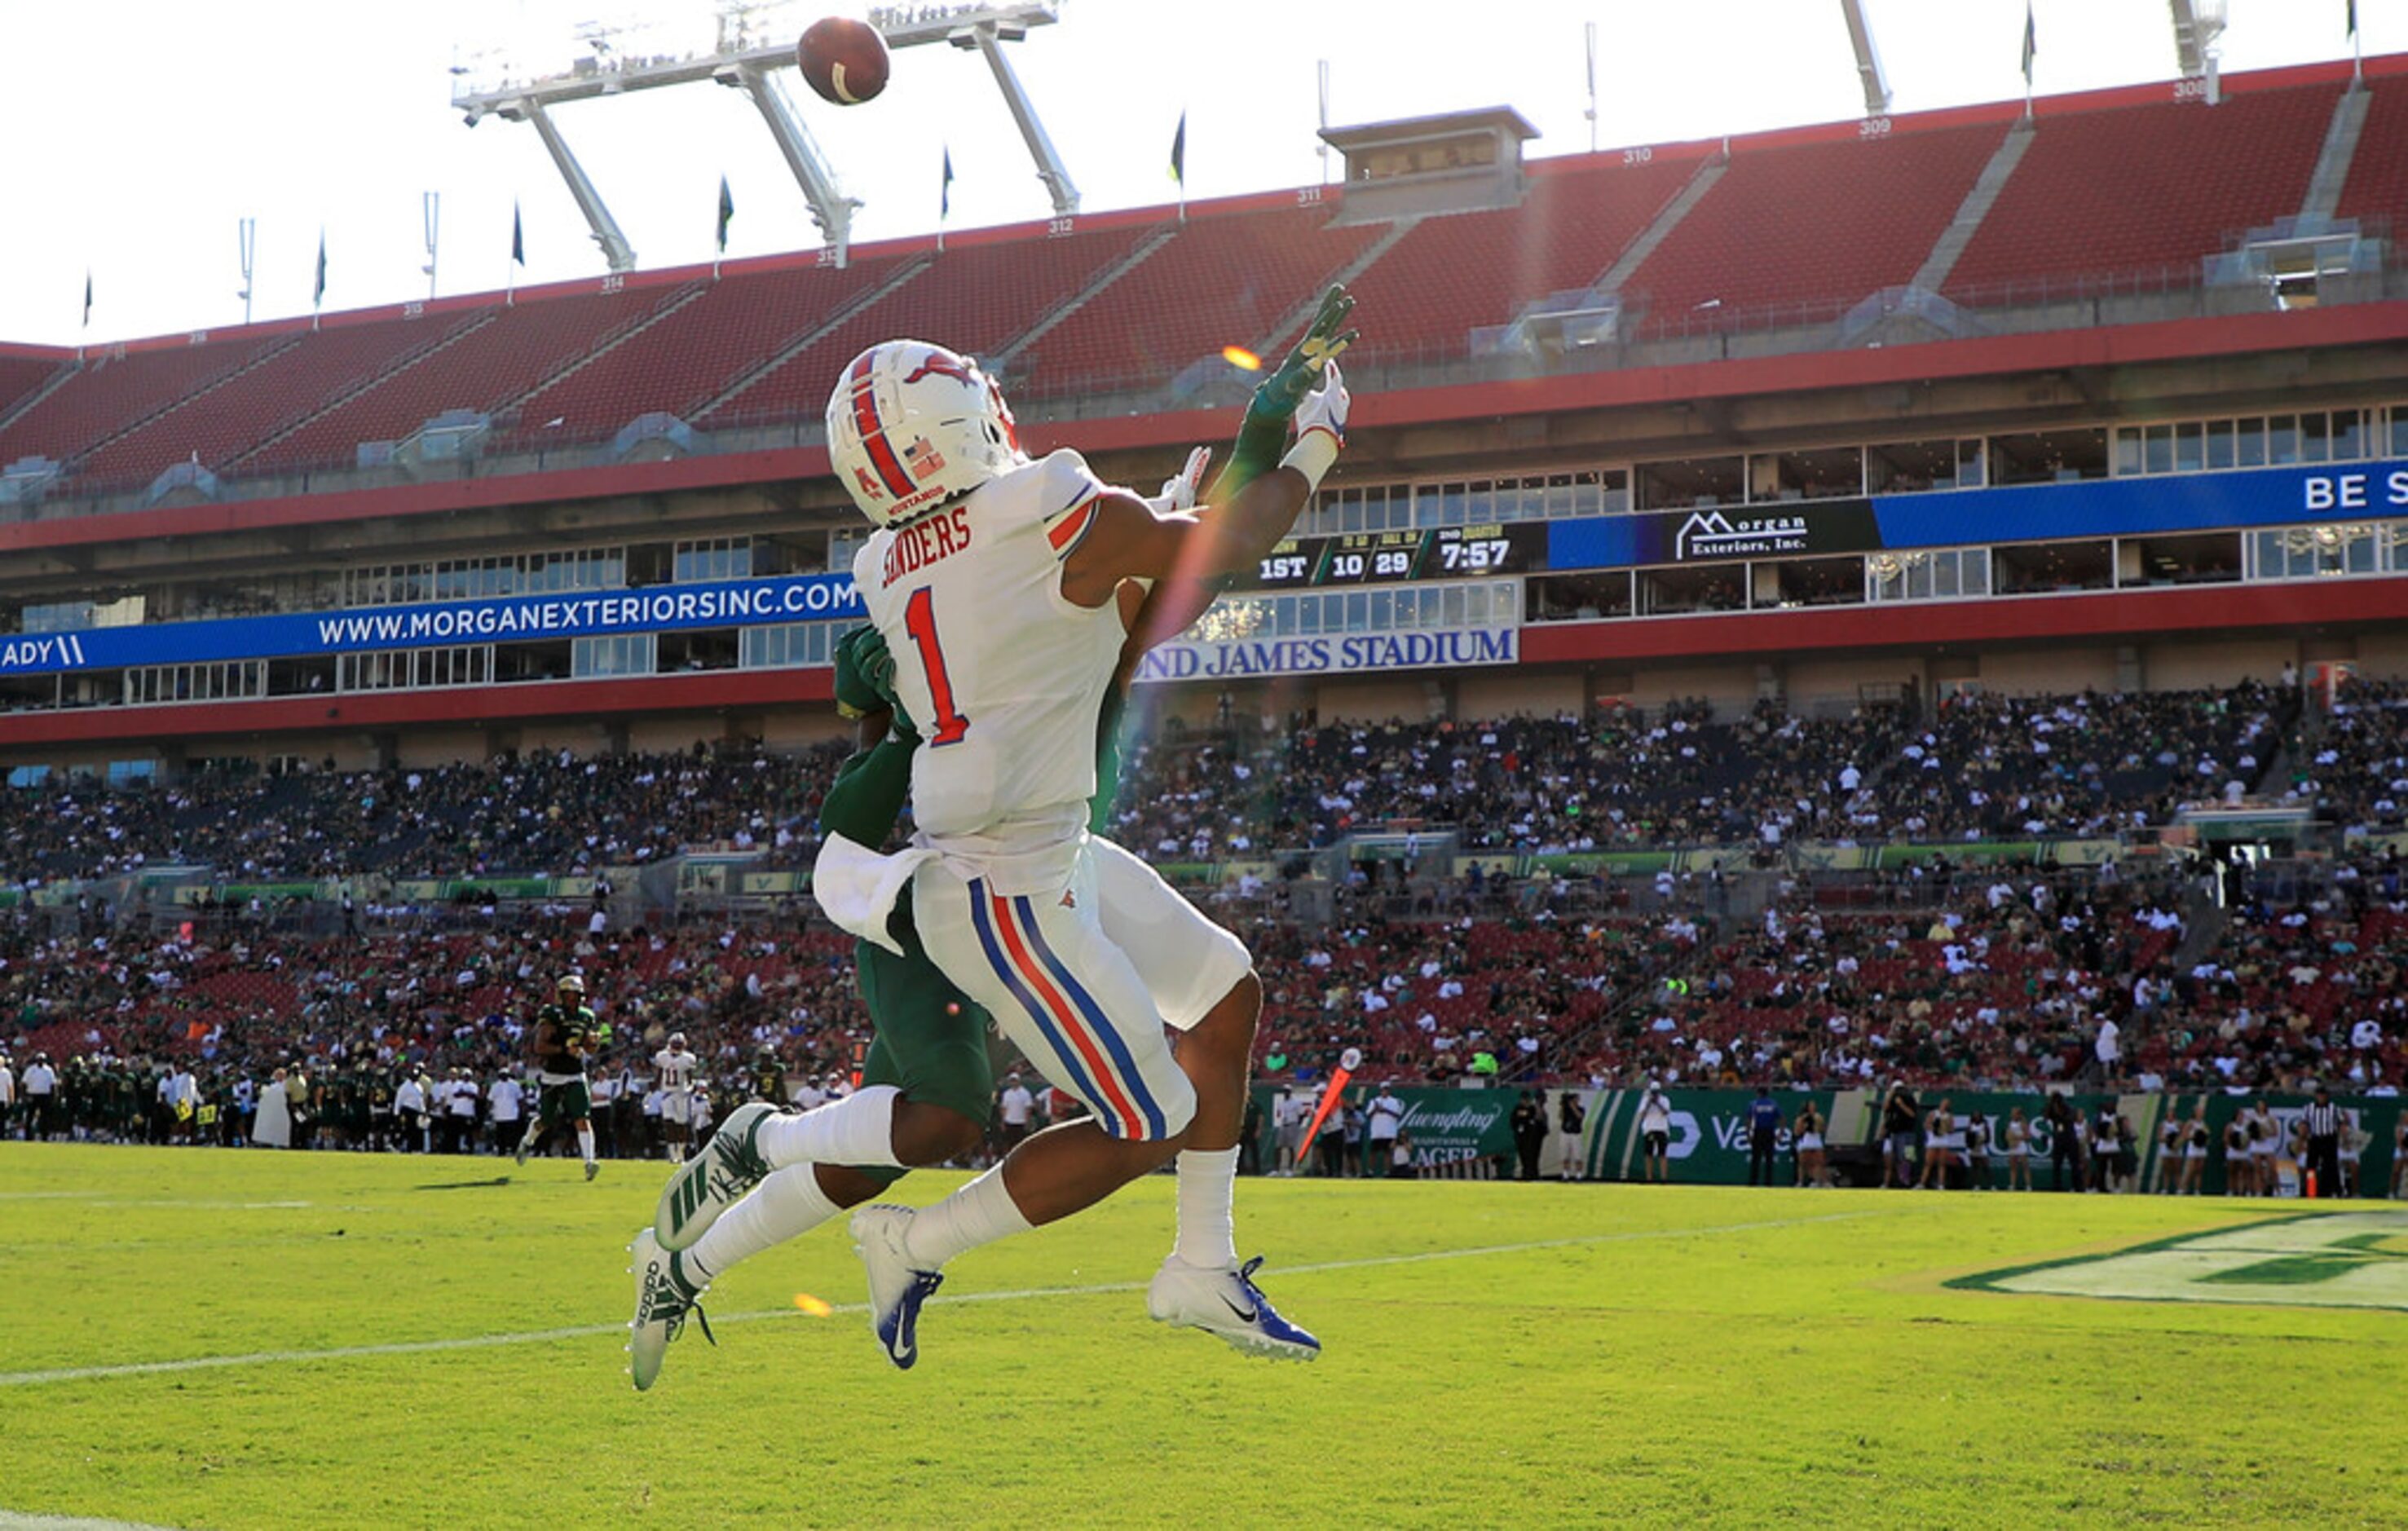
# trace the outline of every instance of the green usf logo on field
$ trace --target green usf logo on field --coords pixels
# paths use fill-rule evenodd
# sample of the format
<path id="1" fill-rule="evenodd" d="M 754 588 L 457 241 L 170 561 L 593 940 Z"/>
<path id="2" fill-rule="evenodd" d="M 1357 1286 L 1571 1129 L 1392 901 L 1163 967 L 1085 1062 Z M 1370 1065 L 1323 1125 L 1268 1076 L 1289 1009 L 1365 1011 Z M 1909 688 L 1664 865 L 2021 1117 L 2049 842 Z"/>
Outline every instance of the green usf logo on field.
<path id="1" fill-rule="evenodd" d="M 2408 1309 L 2408 1210 L 2305 1214 L 2161 1239 L 2116 1252 L 2025 1266 L 1955 1279 L 1949 1286 L 2023 1294 L 2147 1300 Z"/>

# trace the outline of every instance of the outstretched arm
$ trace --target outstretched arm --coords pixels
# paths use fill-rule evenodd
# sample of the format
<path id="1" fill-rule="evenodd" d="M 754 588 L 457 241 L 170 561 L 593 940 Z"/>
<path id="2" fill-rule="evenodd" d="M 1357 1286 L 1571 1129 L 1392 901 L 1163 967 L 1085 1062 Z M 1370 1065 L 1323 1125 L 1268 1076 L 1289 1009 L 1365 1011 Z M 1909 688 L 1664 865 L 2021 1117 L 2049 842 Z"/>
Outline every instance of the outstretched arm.
<path id="1" fill-rule="evenodd" d="M 1297 439 L 1277 469 L 1244 485 L 1229 502 L 1198 514 L 1154 515 L 1143 502 L 1127 494 L 1109 494 L 1096 501 L 1096 513 L 1080 545 L 1065 562 L 1060 583 L 1065 598 L 1090 608 L 1110 600 L 1125 579 L 1202 580 L 1250 570 L 1289 530 L 1339 453 L 1350 401 L 1335 365 L 1325 367 L 1323 383 L 1297 411 Z"/>

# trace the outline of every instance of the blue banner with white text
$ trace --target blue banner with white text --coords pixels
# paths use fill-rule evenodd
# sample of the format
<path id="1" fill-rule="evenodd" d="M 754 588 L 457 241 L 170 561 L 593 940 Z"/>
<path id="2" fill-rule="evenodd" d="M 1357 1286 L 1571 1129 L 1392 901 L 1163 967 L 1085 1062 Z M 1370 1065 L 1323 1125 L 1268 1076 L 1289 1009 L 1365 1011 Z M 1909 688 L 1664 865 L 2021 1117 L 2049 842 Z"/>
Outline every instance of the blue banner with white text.
<path id="1" fill-rule="evenodd" d="M 516 642 L 860 618 L 867 613 L 849 574 L 824 574 L 599 592 L 571 593 L 307 613 L 91 628 L 69 633 L 13 635 L 0 639 L 0 676 L 114 669 L 143 665 L 337 654 L 493 642 Z"/>

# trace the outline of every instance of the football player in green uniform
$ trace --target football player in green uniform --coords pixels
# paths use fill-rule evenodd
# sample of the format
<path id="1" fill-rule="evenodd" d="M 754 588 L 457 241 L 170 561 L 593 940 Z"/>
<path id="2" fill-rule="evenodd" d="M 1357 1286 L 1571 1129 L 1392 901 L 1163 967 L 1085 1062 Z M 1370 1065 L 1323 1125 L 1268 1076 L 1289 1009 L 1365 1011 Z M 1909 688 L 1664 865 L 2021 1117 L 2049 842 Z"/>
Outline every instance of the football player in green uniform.
<path id="1" fill-rule="evenodd" d="M 538 1072 L 538 1107 L 516 1150 L 515 1162 L 523 1166 L 549 1129 L 573 1125 L 588 1181 L 598 1174 L 590 1091 L 584 1070 L 586 1061 L 609 1043 L 609 1030 L 584 1003 L 585 986 L 581 975 L 571 972 L 558 980 L 556 1000 L 538 1009 L 528 1050 Z"/>
<path id="2" fill-rule="evenodd" d="M 986 1047 L 987 1016 L 943 975 L 920 945 L 906 896 L 887 915 L 885 942 L 856 940 L 857 980 L 877 1033 L 853 1099 L 872 1101 L 882 1120 L 827 1134 L 838 1150 L 773 1165 L 757 1143 L 762 1124 L 785 1114 L 761 1103 L 739 1108 L 666 1187 L 654 1222 L 631 1247 L 638 1296 L 629 1349 L 635 1386 L 644 1391 L 656 1380 L 666 1349 L 711 1281 L 735 1264 L 868 1200 L 908 1170 L 973 1152 L 982 1140 L 995 1089 Z M 821 809 L 823 832 L 874 850 L 886 841 L 909 796 L 911 758 L 920 736 L 892 694 L 893 662 L 873 627 L 845 634 L 835 657 L 838 708 L 860 722 L 859 749 L 840 768 Z M 1297 347 L 1254 393 L 1225 473 L 1203 497 L 1217 504 L 1279 464 L 1297 406 L 1354 335 L 1344 328 L 1353 301 L 1333 288 Z M 1107 822 L 1117 792 L 1121 751 L 1120 716 L 1138 661 L 1148 648 L 1186 630 L 1226 583 L 1179 579 L 1144 594 L 1125 588 L 1123 610 L 1130 630 L 1121 670 L 1099 721 L 1096 825 Z M 1191 507 L 1209 452 L 1197 451 L 1165 491 L 1178 510 Z M 1231 1060 L 1182 1044 L 1177 1056 L 1182 1067 L 1225 1069 Z"/>

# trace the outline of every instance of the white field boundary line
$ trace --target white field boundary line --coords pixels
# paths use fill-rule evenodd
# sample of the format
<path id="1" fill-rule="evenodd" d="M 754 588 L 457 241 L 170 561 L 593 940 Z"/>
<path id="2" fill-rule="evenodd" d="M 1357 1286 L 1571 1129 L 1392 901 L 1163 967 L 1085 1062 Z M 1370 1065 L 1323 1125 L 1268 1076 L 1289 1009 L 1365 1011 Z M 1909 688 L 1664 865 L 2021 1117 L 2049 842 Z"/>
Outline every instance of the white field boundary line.
<path id="1" fill-rule="evenodd" d="M 111 1193 L 56 1191 L 0 1193 L 0 1201 L 71 1200 L 108 1206 L 150 1209 L 222 1210 L 307 1209 L 316 1205 L 307 1200 L 242 1201 L 176 1199 L 140 1199 L 122 1197 Z"/>
<path id="2" fill-rule="evenodd" d="M 131 1523 L 85 1517 L 39 1515 L 0 1510 L 0 1531 L 170 1531 L 146 1523 Z"/>
<path id="3" fill-rule="evenodd" d="M 624 1335 L 628 1326 L 624 1323 L 427 1340 L 194 1357 L 172 1360 L 0 1373 L 0 1388 L 236 1367 L 283 1366 L 305 1362 L 435 1353 Z M 1286 1266 L 1274 1272 L 1281 1277 L 1412 1265 L 1506 1254 L 1782 1229 L 1887 1216 L 1916 1209 L 1903 1207 L 1807 1217 L 1614 1233 Z M 1117 1282 L 976 1292 L 934 1297 L 932 1304 L 944 1306 L 1144 1291 L 1148 1281 Z M 796 1309 L 777 1309 L 711 1316 L 714 1325 L 798 1317 Z M 832 1313 L 867 1314 L 867 1303 L 834 1304 Z"/>

